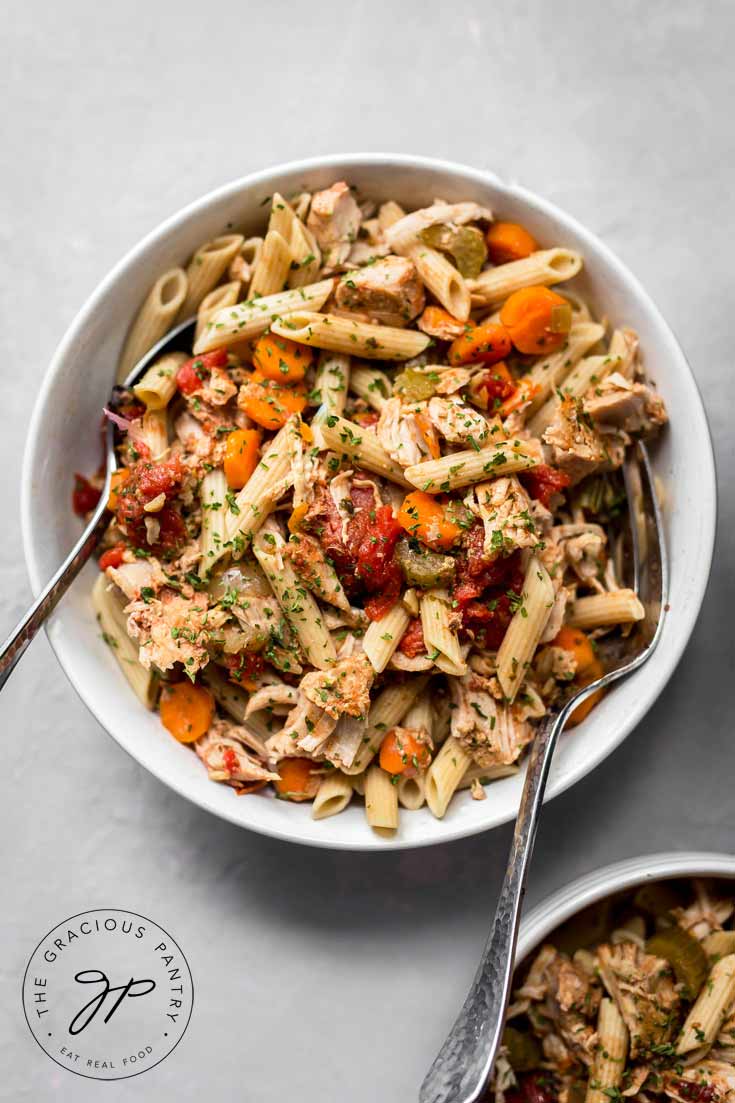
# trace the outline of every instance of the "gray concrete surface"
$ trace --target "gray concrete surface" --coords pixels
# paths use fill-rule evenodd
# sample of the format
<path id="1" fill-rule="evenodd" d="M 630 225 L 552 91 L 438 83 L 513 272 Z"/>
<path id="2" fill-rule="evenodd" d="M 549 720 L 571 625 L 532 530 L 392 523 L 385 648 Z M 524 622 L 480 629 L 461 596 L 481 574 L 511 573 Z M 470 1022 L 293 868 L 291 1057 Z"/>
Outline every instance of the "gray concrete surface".
<path id="1" fill-rule="evenodd" d="M 719 540 L 710 590 L 696 632 L 666 694 L 628 741 L 591 776 L 547 808 L 533 866 L 530 902 L 602 863 L 663 848 L 732 849 L 733 522 L 732 271 L 735 70 L 732 64 L 735 9 L 729 1 L 623 0 L 419 3 L 237 3 L 31 2 L 5 7 L 0 55 L 6 90 L 0 179 L 2 432 L 0 619 L 8 627 L 29 598 L 19 533 L 17 484 L 33 397 L 51 354 L 79 305 L 123 252 L 167 214 L 219 183 L 274 162 L 319 153 L 378 149 L 436 155 L 493 168 L 552 198 L 598 232 L 644 282 L 679 336 L 703 391 L 717 448 L 721 485 Z M 100 729 L 62 676 L 45 638 L 40 638 L 2 695 L 0 978 L 0 1099 L 16 1101 L 197 1101 L 402 1103 L 412 1099 L 472 975 L 504 864 L 509 829 L 429 851 L 355 856 L 293 848 L 237 830 L 190 806 L 143 772 Z M 42 934 L 66 916 L 101 905 L 136 909 L 170 930 L 187 954 L 198 989 L 192 1023 L 180 1047 L 161 1066 L 141 1077 L 102 1087 L 57 1068 L 36 1048 L 22 1016 L 19 991 L 25 962 Z"/>

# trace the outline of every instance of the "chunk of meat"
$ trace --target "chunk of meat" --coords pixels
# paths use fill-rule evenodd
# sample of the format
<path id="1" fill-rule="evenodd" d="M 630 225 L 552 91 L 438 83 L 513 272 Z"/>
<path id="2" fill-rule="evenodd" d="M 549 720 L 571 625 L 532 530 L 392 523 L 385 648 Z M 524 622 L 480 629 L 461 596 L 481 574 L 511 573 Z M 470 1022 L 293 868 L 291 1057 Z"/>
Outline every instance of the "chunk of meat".
<path id="1" fill-rule="evenodd" d="M 373 668 L 364 653 L 339 660 L 327 671 L 314 671 L 304 676 L 301 685 L 301 690 L 308 699 L 336 720 L 345 714 L 358 718 L 366 716 L 370 705 L 370 691 L 375 675 Z"/>
<path id="2" fill-rule="evenodd" d="M 367 737 L 367 718 L 356 718 L 345 715 L 341 716 L 332 734 L 322 747 L 322 752 L 325 758 L 337 768 L 350 768 L 353 764 L 358 751 L 363 744 Z"/>
<path id="3" fill-rule="evenodd" d="M 601 996 L 600 983 L 551 945 L 545 945 L 540 950 L 531 966 L 525 983 L 516 994 L 538 1004 L 537 1015 L 533 1015 L 533 1021 L 542 1024 L 541 1029 L 546 1036 L 558 1036 L 573 1058 L 587 1066 L 593 1065 L 597 1036 L 594 1024 Z M 564 1054 L 558 1051 L 557 1055 L 566 1063 Z"/>
<path id="4" fill-rule="evenodd" d="M 389 245 L 397 252 L 401 252 L 413 243 L 422 230 L 434 225 L 460 226 L 472 222 L 492 220 L 492 211 L 472 201 L 468 201 L 451 204 L 437 200 L 432 205 L 406 215 L 385 230 L 385 237 Z"/>
<path id="5" fill-rule="evenodd" d="M 678 909 L 674 911 L 678 924 L 700 941 L 715 931 L 721 930 L 725 922 L 732 916 L 735 909 L 735 902 L 730 898 L 720 896 L 711 883 L 701 879 L 694 879 L 695 899 L 686 909 Z"/>
<path id="6" fill-rule="evenodd" d="M 304 694 L 300 692 L 297 704 L 288 715 L 283 728 L 268 739 L 266 745 L 269 755 L 277 760 L 284 757 L 309 757 L 319 752 L 322 746 L 331 735 L 336 726 L 336 720 L 323 709 L 309 700 Z"/>
<path id="7" fill-rule="evenodd" d="M 270 771 L 260 759 L 246 750 L 244 744 L 248 742 L 249 735 L 243 727 L 233 725 L 228 721 L 218 718 L 213 723 L 208 732 L 195 742 L 195 751 L 206 766 L 210 780 L 228 783 L 236 787 L 256 783 L 278 780 L 279 775 Z"/>
<path id="8" fill-rule="evenodd" d="M 345 611 L 350 613 L 350 604 L 334 569 L 328 562 L 319 542 L 313 537 L 305 533 L 292 536 L 284 552 L 292 563 L 297 573 L 306 586 L 321 599 Z"/>
<path id="9" fill-rule="evenodd" d="M 479 484 L 475 488 L 477 503 L 484 527 L 484 555 L 489 557 L 500 552 L 507 554 L 517 548 L 534 547 L 540 540 L 530 510 L 530 500 L 516 476 L 502 477 Z"/>
<path id="10" fill-rule="evenodd" d="M 167 582 L 166 577 L 157 559 L 152 556 L 144 559 L 137 559 L 133 562 L 122 562 L 119 567 L 108 567 L 105 572 L 107 578 L 117 586 L 125 595 L 129 601 L 140 601 L 143 593 L 148 600 L 157 593 Z"/>
<path id="11" fill-rule="evenodd" d="M 442 396 L 450 395 L 459 391 L 468 386 L 472 379 L 473 375 L 473 371 L 467 368 L 460 367 L 456 367 L 438 372 L 438 380 L 435 386 L 436 394 Z M 493 435 L 493 439 L 497 439 L 498 435 L 497 433 Z"/>
<path id="12" fill-rule="evenodd" d="M 585 411 L 581 401 L 566 397 L 559 407 L 554 419 L 545 431 L 543 441 L 551 447 L 554 465 L 570 478 L 571 484 L 575 484 L 588 475 L 608 459 L 607 449 L 592 425 L 591 419 Z"/>
<path id="13" fill-rule="evenodd" d="M 665 1044 L 671 1040 L 677 1027 L 680 1001 L 670 965 L 665 959 L 646 953 L 632 942 L 622 942 L 616 945 L 603 943 L 598 949 L 599 971 L 606 989 L 617 1005 L 630 1033 L 630 1052 L 632 1058 L 650 1051 L 652 1046 Z"/>
<path id="14" fill-rule="evenodd" d="M 614 372 L 589 391 L 584 399 L 584 408 L 596 425 L 608 426 L 630 433 L 649 433 L 668 421 L 663 399 L 645 384 L 630 381 L 618 372 Z"/>
<path id="15" fill-rule="evenodd" d="M 458 398 L 436 397 L 430 399 L 427 410 L 429 419 L 438 432 L 448 441 L 455 443 L 469 444 L 480 448 L 493 442 L 488 422 L 482 413 Z"/>
<path id="16" fill-rule="evenodd" d="M 606 558 L 605 551 L 607 540 L 603 527 L 593 523 L 576 523 L 556 526 L 553 531 L 553 536 L 562 547 L 566 560 L 581 581 L 588 585 L 604 575 Z"/>
<path id="17" fill-rule="evenodd" d="M 454 707 L 451 718 L 451 733 L 467 750 L 479 766 L 509 765 L 516 761 L 524 748 L 533 738 L 533 729 L 527 721 L 519 720 L 515 710 L 502 701 L 502 692 L 497 684 L 497 679 L 485 677 L 471 671 L 462 677 L 450 679 L 450 689 Z"/>
<path id="18" fill-rule="evenodd" d="M 208 647 L 213 633 L 227 621 L 227 612 L 209 609 L 207 595 L 202 593 L 186 598 L 170 589 L 164 589 L 157 598 L 146 601 L 134 601 L 124 610 L 128 615 L 128 634 L 140 644 L 139 659 L 143 667 L 150 668 L 152 664 L 164 671 L 170 669 L 178 662 L 183 664 L 188 674 L 192 675 L 209 661 Z"/>
<path id="19" fill-rule="evenodd" d="M 573 652 L 557 646 L 550 646 L 539 650 L 534 661 L 535 671 L 541 681 L 551 678 L 569 683 L 574 677 L 577 669 L 577 661 Z"/>
<path id="20" fill-rule="evenodd" d="M 245 712 L 245 719 L 257 711 L 265 710 L 274 713 L 288 712 L 298 703 L 298 688 L 283 683 L 277 683 L 263 686 L 252 693 L 248 701 Z"/>
<path id="21" fill-rule="evenodd" d="M 668 1097 L 680 1103 L 735 1103 L 735 1069 L 732 1064 L 715 1060 L 704 1060 L 687 1068 L 668 1070 L 663 1075 L 663 1090 Z"/>
<path id="22" fill-rule="evenodd" d="M 322 252 L 323 263 L 326 268 L 341 264 L 348 257 L 352 245 L 356 240 L 362 218 L 361 210 L 353 197 L 347 184 L 343 181 L 338 181 L 329 188 L 316 193 L 313 197 L 306 225 L 312 232 Z"/>
<path id="23" fill-rule="evenodd" d="M 387 399 L 383 406 L 377 426 L 377 438 L 394 461 L 404 467 L 410 466 L 421 462 L 428 457 L 437 458 L 440 453 L 438 441 L 433 427 L 427 416 L 421 411 L 405 407 L 399 397 Z"/>
<path id="24" fill-rule="evenodd" d="M 358 271 L 349 272 L 339 280 L 335 294 L 337 305 L 341 308 L 362 313 L 371 321 L 394 326 L 403 326 L 417 316 L 423 308 L 425 299 L 423 286 L 412 262 L 404 257 L 390 256 Z"/>

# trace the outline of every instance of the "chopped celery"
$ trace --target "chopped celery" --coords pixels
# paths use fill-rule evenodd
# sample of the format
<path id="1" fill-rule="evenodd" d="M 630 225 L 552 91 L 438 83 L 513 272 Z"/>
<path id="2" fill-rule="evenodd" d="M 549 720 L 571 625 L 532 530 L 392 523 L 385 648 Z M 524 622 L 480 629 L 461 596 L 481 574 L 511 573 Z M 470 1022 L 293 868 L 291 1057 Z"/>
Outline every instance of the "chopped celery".
<path id="1" fill-rule="evenodd" d="M 455 568 L 454 558 L 429 551 L 420 551 L 412 548 L 408 540 L 402 538 L 397 545 L 396 550 L 397 559 L 405 578 L 409 585 L 427 589 L 448 584 L 453 579 Z"/>

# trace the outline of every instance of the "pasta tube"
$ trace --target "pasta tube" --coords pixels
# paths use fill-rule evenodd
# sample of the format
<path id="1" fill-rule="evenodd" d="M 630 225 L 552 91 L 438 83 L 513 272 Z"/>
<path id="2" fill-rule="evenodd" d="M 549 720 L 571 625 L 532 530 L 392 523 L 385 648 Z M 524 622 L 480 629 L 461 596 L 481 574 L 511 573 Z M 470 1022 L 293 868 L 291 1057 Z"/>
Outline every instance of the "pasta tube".
<path id="1" fill-rule="evenodd" d="M 585 1103 L 607 1103 L 619 1094 L 617 1090 L 622 1082 L 628 1050 L 629 1037 L 627 1028 L 615 1002 L 605 996 L 600 1003 L 597 1026 L 598 1038 L 595 1056 L 588 1083 Z"/>
<path id="2" fill-rule="evenodd" d="M 522 683 L 547 623 L 554 603 L 555 594 L 553 584 L 547 570 L 536 556 L 532 556 L 527 568 L 519 601 L 497 654 L 497 676 L 508 702 L 513 701 Z"/>
<path id="3" fill-rule="evenodd" d="M 335 451 L 348 457 L 350 462 L 399 484 L 404 487 L 410 487 L 400 466 L 394 462 L 378 440 L 375 434 L 346 419 L 331 414 L 320 426 L 324 447 Z"/>
<path id="4" fill-rule="evenodd" d="M 328 669 L 336 660 L 336 653 L 333 640 L 326 628 L 320 608 L 312 595 L 302 584 L 291 564 L 282 554 L 286 544 L 276 527 L 270 525 L 265 532 L 262 528 L 253 539 L 253 551 L 264 572 L 280 606 L 297 637 L 309 662 L 318 669 Z"/>
<path id="5" fill-rule="evenodd" d="M 472 762 L 470 754 L 455 738 L 450 736 L 442 745 L 438 753 L 430 765 L 426 773 L 425 789 L 426 801 L 433 815 L 437 818 L 443 818 L 453 795 Z"/>
<path id="6" fill-rule="evenodd" d="M 634 622 L 644 619 L 645 610 L 636 593 L 628 588 L 614 591 L 596 594 L 579 598 L 572 603 L 566 620 L 572 627 L 587 629 Z"/>
<path id="7" fill-rule="evenodd" d="M 200 540 L 201 556 L 198 569 L 200 577 L 206 576 L 210 570 L 210 565 L 215 563 L 222 553 L 226 539 L 226 520 L 225 509 L 228 486 L 223 469 L 215 469 L 204 475 L 200 487 L 200 497 L 202 513 Z"/>
<path id="8" fill-rule="evenodd" d="M 354 791 L 351 779 L 338 769 L 325 775 L 312 804 L 312 818 L 316 820 L 327 818 L 340 813 L 348 806 Z"/>
<path id="9" fill-rule="evenodd" d="M 392 390 L 391 382 L 386 374 L 378 369 L 374 369 L 362 367 L 358 367 L 353 369 L 350 379 L 350 390 L 361 398 L 374 409 L 380 412 L 387 401 L 391 396 Z"/>
<path id="10" fill-rule="evenodd" d="M 676 1045 L 676 1055 L 682 1055 L 702 1046 L 711 1046 L 718 1034 L 726 1012 L 735 999 L 735 953 L 722 958 L 713 965 L 707 981 L 701 990 L 685 1021 Z"/>
<path id="11" fill-rule="evenodd" d="M 151 459 L 155 461 L 160 459 L 168 450 L 169 445 L 168 434 L 168 423 L 167 410 L 163 408 L 154 410 L 148 409 L 142 417 L 142 430 L 145 440 L 150 452 Z"/>
<path id="12" fill-rule="evenodd" d="M 198 309 L 195 331 L 194 344 L 198 341 L 209 321 L 219 310 L 237 304 L 242 286 L 241 280 L 233 280 L 216 288 L 203 298 Z"/>
<path id="13" fill-rule="evenodd" d="M 412 679 L 403 683 L 396 683 L 383 690 L 372 704 L 368 718 L 368 726 L 360 748 L 351 766 L 343 768 L 345 773 L 352 775 L 362 773 L 377 752 L 384 737 L 389 730 L 399 724 L 416 698 L 426 687 L 428 679 L 424 676 Z"/>
<path id="14" fill-rule="evenodd" d="M 471 307 L 470 293 L 467 283 L 461 274 L 442 253 L 421 243 L 417 243 L 405 250 L 405 254 L 413 263 L 422 281 L 447 311 L 460 321 L 467 322 Z"/>
<path id="15" fill-rule="evenodd" d="M 119 361 L 117 375 L 117 382 L 123 382 L 138 362 L 167 332 L 171 328 L 185 298 L 187 289 L 187 276 L 182 268 L 172 268 L 157 279 L 142 306 L 127 335 Z"/>
<path id="16" fill-rule="evenodd" d="M 159 357 L 148 369 L 140 381 L 134 388 L 134 393 L 146 406 L 148 410 L 157 410 L 166 407 L 177 390 L 176 375 L 178 370 L 188 358 L 184 352 L 172 352 Z"/>
<path id="17" fill-rule="evenodd" d="M 553 420 L 559 408 L 560 402 L 559 394 L 577 399 L 581 399 L 589 389 L 611 372 L 616 370 L 620 362 L 617 358 L 607 355 L 596 355 L 582 358 L 572 369 L 541 408 L 531 417 L 526 426 L 532 435 L 540 438 Z"/>
<path id="18" fill-rule="evenodd" d="M 457 632 L 451 626 L 451 612 L 449 596 L 445 590 L 432 590 L 425 593 L 421 599 L 420 612 L 424 640 L 430 657 L 434 656 L 434 662 L 446 673 L 462 677 L 467 671 L 467 666 L 464 660 Z M 406 625 L 409 618 L 406 614 Z"/>
<path id="19" fill-rule="evenodd" d="M 498 477 L 529 469 L 541 462 L 537 456 L 525 451 L 521 442 L 504 442 L 484 448 L 480 451 L 463 451 L 407 467 L 403 473 L 411 485 L 430 494 L 437 494 L 486 480 L 488 476 Z"/>
<path id="20" fill-rule="evenodd" d="M 194 345 L 194 354 L 198 355 L 217 348 L 230 346 L 244 340 L 261 335 L 280 317 L 309 308 L 317 310 L 324 304 L 332 290 L 334 279 L 328 279 L 300 288 L 281 292 L 218 310 L 206 323 L 204 331 Z"/>
<path id="21" fill-rule="evenodd" d="M 183 320 L 195 314 L 204 298 L 210 293 L 221 280 L 235 256 L 239 253 L 244 241 L 243 235 L 238 234 L 231 234 L 218 237 L 200 247 L 195 253 L 186 269 L 187 285 L 187 293 L 178 315 Z"/>
<path id="22" fill-rule="evenodd" d="M 312 395 L 314 402 L 323 407 L 327 414 L 341 415 L 344 409 L 351 375 L 350 364 L 350 357 L 343 354 L 322 350 L 319 357 L 317 372 Z"/>
<path id="23" fill-rule="evenodd" d="M 146 708 L 153 709 L 157 698 L 159 679 L 153 671 L 143 667 L 138 658 L 138 646 L 128 635 L 126 626 L 127 622 L 122 603 L 118 600 L 112 586 L 104 573 L 98 573 L 92 592 L 92 600 L 100 625 L 103 637 L 136 695 Z"/>
<path id="24" fill-rule="evenodd" d="M 275 320 L 270 328 L 276 334 L 307 345 L 368 359 L 393 360 L 407 360 L 420 354 L 429 344 L 430 338 L 425 334 L 415 331 L 355 321 L 338 315 L 318 313 L 304 309 L 289 312 L 288 317 Z"/>
<path id="25" fill-rule="evenodd" d="M 478 306 L 500 304 L 513 292 L 529 286 L 540 285 L 548 286 L 573 278 L 581 270 L 583 262 L 581 255 L 564 247 L 538 251 L 523 259 L 503 264 L 484 271 L 476 279 L 467 281 L 471 293 L 473 305 Z"/>
<path id="26" fill-rule="evenodd" d="M 392 835 L 398 827 L 398 799 L 396 786 L 392 782 L 391 777 L 378 766 L 373 765 L 367 770 L 365 781 L 365 809 L 368 824 L 380 835 Z"/>
<path id="27" fill-rule="evenodd" d="M 363 638 L 363 649 L 375 671 L 379 673 L 384 670 L 397 647 L 411 619 L 399 600 L 380 620 L 371 622 Z"/>
<path id="28" fill-rule="evenodd" d="M 264 449 L 260 461 L 244 487 L 238 494 L 228 516 L 227 537 L 236 552 L 238 540 L 252 536 L 260 527 L 273 509 L 277 501 L 286 493 L 291 465 L 291 434 L 298 431 L 299 420 L 292 417 Z"/>
<path id="29" fill-rule="evenodd" d="M 284 289 L 292 261 L 290 248 L 287 241 L 281 234 L 274 230 L 269 230 L 264 240 L 263 246 L 253 273 L 249 289 L 249 299 L 259 296 L 270 296 Z"/>
<path id="30" fill-rule="evenodd" d="M 426 783 L 423 773 L 413 777 L 399 777 L 396 784 L 398 803 L 409 810 L 416 810 L 423 806 L 426 801 Z"/>
<path id="31" fill-rule="evenodd" d="M 556 388 L 560 386 L 575 364 L 596 344 L 604 337 L 604 326 L 591 322 L 573 322 L 566 342 L 561 350 L 536 363 L 527 376 L 534 395 L 529 405 L 529 410 L 534 411 L 540 408 Z"/>

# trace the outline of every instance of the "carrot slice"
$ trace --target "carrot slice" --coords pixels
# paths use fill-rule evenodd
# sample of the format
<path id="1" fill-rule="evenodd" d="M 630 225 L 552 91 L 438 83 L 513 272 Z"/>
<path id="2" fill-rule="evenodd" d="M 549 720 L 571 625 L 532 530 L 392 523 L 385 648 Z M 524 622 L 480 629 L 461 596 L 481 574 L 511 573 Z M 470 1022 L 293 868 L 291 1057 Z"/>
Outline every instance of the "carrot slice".
<path id="1" fill-rule="evenodd" d="M 107 505 L 107 509 L 114 512 L 117 508 L 118 500 L 118 490 L 126 481 L 130 474 L 130 468 L 117 468 L 111 475 L 110 490 Z"/>
<path id="2" fill-rule="evenodd" d="M 600 678 L 604 672 L 602 665 L 595 653 L 591 641 L 583 631 L 564 624 L 551 645 L 572 653 L 577 664 L 573 685 L 583 687 Z M 600 689 L 594 692 L 573 711 L 565 727 L 571 728 L 581 723 L 604 695 L 604 690 Z"/>
<path id="3" fill-rule="evenodd" d="M 530 255 L 538 249 L 538 244 L 531 234 L 520 224 L 502 221 L 493 223 L 488 230 L 486 237 L 489 257 L 493 264 L 499 265 L 524 258 Z"/>
<path id="4" fill-rule="evenodd" d="M 310 347 L 271 333 L 266 333 L 260 337 L 256 343 L 253 358 L 254 366 L 267 378 L 282 384 L 301 382 L 313 361 L 313 351 Z"/>
<path id="5" fill-rule="evenodd" d="M 444 508 L 430 495 L 422 491 L 413 491 L 405 497 L 398 515 L 398 523 L 410 536 L 414 536 L 434 550 L 446 551 L 451 547 L 461 533 L 461 528 L 447 518 Z"/>
<path id="6" fill-rule="evenodd" d="M 280 797 L 294 801 L 305 801 L 313 798 L 317 791 L 321 780 L 319 776 L 312 773 L 313 769 L 318 769 L 318 764 L 307 758 L 285 758 L 280 760 L 277 767 L 280 779 L 274 782 L 274 786 Z"/>
<path id="7" fill-rule="evenodd" d="M 225 448 L 224 471 L 229 487 L 238 490 L 244 487 L 258 463 L 261 435 L 259 431 L 252 429 L 245 430 L 235 430 L 228 435 Z"/>
<path id="8" fill-rule="evenodd" d="M 566 299 L 549 288 L 541 285 L 536 285 L 513 292 L 505 302 L 500 313 L 500 320 L 505 327 L 514 346 L 523 354 L 538 354 L 551 352 L 560 348 L 566 340 L 571 320 L 571 310 Z"/>
<path id="9" fill-rule="evenodd" d="M 186 681 L 164 686 L 159 709 L 161 720 L 164 726 L 179 742 L 186 743 L 194 742 L 208 731 L 214 714 L 214 702 L 212 694 L 205 688 Z"/>
<path id="10" fill-rule="evenodd" d="M 303 383 L 295 383 L 290 386 L 282 386 L 272 380 L 268 379 L 259 371 L 255 369 L 241 390 L 238 400 L 239 405 L 251 419 L 264 428 L 271 430 L 281 429 L 292 413 L 300 413 L 306 405 L 306 390 Z"/>
<path id="11" fill-rule="evenodd" d="M 406 729 L 391 729 L 384 738 L 381 744 L 379 756 L 379 761 L 381 768 L 391 775 L 400 775 L 406 771 L 427 766 L 429 761 L 429 752 L 425 744 L 421 743 Z"/>
<path id="12" fill-rule="evenodd" d="M 467 324 L 464 333 L 453 341 L 448 350 L 448 362 L 455 366 L 469 363 L 480 362 L 492 364 L 503 360 L 512 350 L 511 339 L 504 326 L 491 321 L 487 321 L 478 325 Z"/>
<path id="13" fill-rule="evenodd" d="M 447 310 L 435 305 L 431 305 L 426 307 L 417 322 L 418 328 L 430 336 L 444 340 L 453 340 L 464 332 L 465 324 L 450 314 Z"/>

